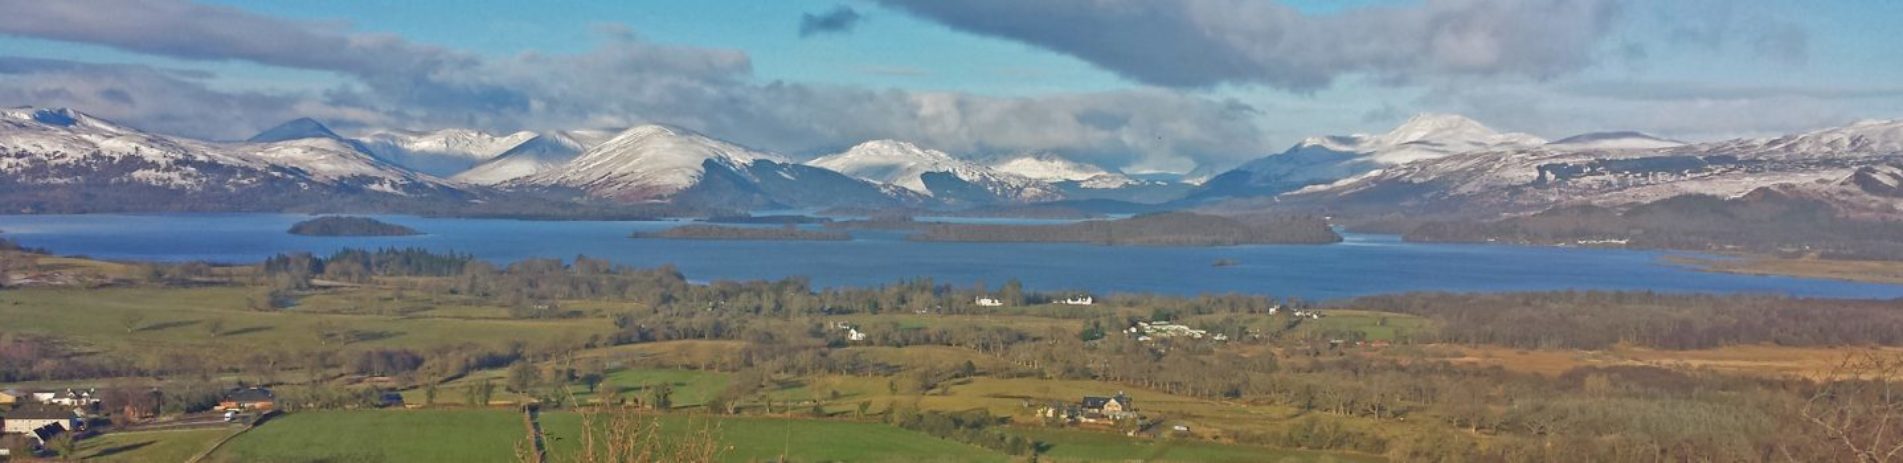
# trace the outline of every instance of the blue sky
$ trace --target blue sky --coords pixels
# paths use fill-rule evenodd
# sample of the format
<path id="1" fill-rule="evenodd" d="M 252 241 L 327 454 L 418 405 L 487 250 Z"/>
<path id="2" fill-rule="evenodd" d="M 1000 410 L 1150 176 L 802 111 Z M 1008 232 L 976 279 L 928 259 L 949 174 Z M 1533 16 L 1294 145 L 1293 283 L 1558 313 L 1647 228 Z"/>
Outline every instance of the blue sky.
<path id="1" fill-rule="evenodd" d="M 1 105 L 66 105 L 155 130 L 212 138 L 234 138 L 289 117 L 311 115 L 340 126 L 383 125 L 419 128 L 466 126 L 495 130 L 613 127 L 645 122 L 671 123 L 800 157 L 836 149 L 870 138 L 903 138 L 970 156 L 1013 151 L 1053 151 L 1129 170 L 1178 170 L 1232 164 L 1277 151 L 1307 135 L 1381 131 L 1418 112 L 1460 113 L 1500 129 L 1557 137 L 1594 130 L 1640 130 L 1691 140 L 1786 133 L 1870 118 L 1903 118 L 1903 27 L 1903 2 L 1861 1 L 1418 0 L 1302 1 L 1238 0 L 991 0 L 555 1 L 530 3 L 493 0 L 332 1 L 132 0 L 50 3 L 0 0 L 17 18 L 0 21 Z M 859 19 L 841 30 L 801 35 L 802 17 L 846 8 Z"/>

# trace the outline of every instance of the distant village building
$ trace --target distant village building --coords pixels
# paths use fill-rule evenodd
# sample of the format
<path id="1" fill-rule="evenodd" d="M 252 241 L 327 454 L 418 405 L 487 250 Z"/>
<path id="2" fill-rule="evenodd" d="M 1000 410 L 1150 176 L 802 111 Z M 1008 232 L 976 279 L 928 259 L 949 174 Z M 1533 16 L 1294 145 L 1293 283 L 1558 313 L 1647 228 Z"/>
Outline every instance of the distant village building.
<path id="1" fill-rule="evenodd" d="M 15 390 L 0 390 L 0 409 L 16 405 L 22 401 L 25 393 Z"/>
<path id="2" fill-rule="evenodd" d="M 1040 410 L 1039 416 L 1068 423 L 1106 423 L 1139 417 L 1131 399 L 1121 391 L 1113 396 L 1085 396 L 1079 403 L 1065 404 L 1055 404 Z"/>
<path id="3" fill-rule="evenodd" d="M 1177 338 L 1200 339 L 1207 338 L 1218 341 L 1228 341 L 1228 336 L 1220 333 L 1212 335 L 1206 331 L 1171 322 L 1139 322 L 1125 331 L 1125 332 L 1136 337 L 1138 341 L 1149 341 L 1155 339 L 1168 339 Z"/>
<path id="4" fill-rule="evenodd" d="M 239 388 L 229 391 L 215 409 L 221 411 L 268 411 L 275 408 L 275 399 L 273 394 L 269 389 L 258 387 Z"/>
<path id="5" fill-rule="evenodd" d="M 865 342 L 868 338 L 866 333 L 857 329 L 857 327 L 847 322 L 836 322 L 832 324 L 833 329 L 845 332 L 845 337 L 848 342 Z"/>
<path id="6" fill-rule="evenodd" d="M 78 390 L 71 388 L 60 392 L 54 393 L 52 397 L 42 402 L 46 403 L 70 407 L 93 407 L 100 403 L 96 389 Z"/>
<path id="7" fill-rule="evenodd" d="M 1094 304 L 1094 299 L 1090 296 L 1080 296 L 1078 297 L 1068 298 L 1058 301 L 1059 304 L 1068 305 L 1079 305 L 1086 306 Z"/>
<path id="8" fill-rule="evenodd" d="M 71 408 L 50 404 L 41 403 L 22 406 L 7 412 L 4 420 L 0 424 L 0 433 L 24 435 L 42 444 L 49 438 L 63 432 L 77 429 L 79 425 L 80 412 Z"/>
<path id="9" fill-rule="evenodd" d="M 984 297 L 976 298 L 976 304 L 983 307 L 1000 307 L 1004 305 L 1003 301 L 999 299 Z"/>

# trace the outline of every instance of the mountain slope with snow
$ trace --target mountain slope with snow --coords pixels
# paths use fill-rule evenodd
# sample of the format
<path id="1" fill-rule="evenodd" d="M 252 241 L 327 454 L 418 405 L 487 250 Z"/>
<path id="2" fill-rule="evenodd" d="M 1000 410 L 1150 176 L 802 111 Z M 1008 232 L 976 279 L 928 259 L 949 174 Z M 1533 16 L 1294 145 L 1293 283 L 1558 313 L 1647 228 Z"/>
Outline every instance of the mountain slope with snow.
<path id="1" fill-rule="evenodd" d="M 1271 196 L 1314 185 L 1325 184 L 1395 166 L 1446 157 L 1465 152 L 1500 150 L 1539 146 L 1547 143 L 1542 138 L 1526 134 L 1497 132 L 1475 121 L 1458 115 L 1424 114 L 1412 118 L 1388 133 L 1339 136 L 1311 137 L 1284 152 L 1253 161 L 1210 179 L 1191 196 L 1200 198 Z"/>
<path id="2" fill-rule="evenodd" d="M 559 187 L 580 190 L 591 196 L 623 202 L 668 202 L 734 208 L 753 208 L 899 204 L 900 200 L 879 186 L 827 170 L 795 164 L 780 155 L 756 151 L 679 128 L 649 125 L 631 128 L 561 164 L 538 173 L 510 181 L 505 185 L 517 187 Z"/>
<path id="3" fill-rule="evenodd" d="M 614 137 L 618 132 L 586 130 L 571 131 L 556 131 L 537 135 L 492 158 L 454 175 L 451 179 L 460 182 L 479 185 L 494 185 L 535 174 L 566 163 L 581 153 Z"/>
<path id="4" fill-rule="evenodd" d="M 433 131 L 375 130 L 357 134 L 351 137 L 380 159 L 417 171 L 440 177 L 447 177 L 467 170 L 480 163 L 491 159 L 535 137 L 534 133 L 526 131 L 503 135 L 496 135 L 468 129 L 444 129 Z"/>
<path id="5" fill-rule="evenodd" d="M 1685 143 L 1658 137 L 1639 132 L 1623 131 L 1619 132 L 1599 132 L 1578 135 L 1557 140 L 1547 144 L 1547 148 L 1573 150 L 1611 150 L 1656 149 L 1672 148 L 1685 145 Z"/>
<path id="6" fill-rule="evenodd" d="M 15 108 L 0 113 L 0 194 L 0 204 L 15 211 L 268 210 L 311 205 L 335 200 L 381 196 L 396 198 L 457 198 L 467 194 L 431 177 L 382 162 L 313 121 L 299 122 L 268 131 L 255 142 L 213 143 L 147 133 L 65 109 Z"/>
<path id="7" fill-rule="evenodd" d="M 997 171 L 979 164 L 956 158 L 941 151 L 920 147 L 912 143 L 892 140 L 880 140 L 862 143 L 846 151 L 808 161 L 807 165 L 828 169 L 868 181 L 893 185 L 948 203 L 986 204 L 1000 202 L 1025 203 L 1061 199 L 1062 195 L 1054 187 L 1032 178 Z"/>
<path id="8" fill-rule="evenodd" d="M 1767 186 L 1792 185 L 1803 188 L 1861 180 L 1879 191 L 1889 169 L 1903 161 L 1903 121 L 1862 123 L 1775 138 L 1743 139 L 1650 149 L 1570 149 L 1552 146 L 1466 153 L 1393 167 L 1326 185 L 1316 186 L 1282 196 L 1286 200 L 1337 207 L 1359 207 L 1427 213 L 1496 214 L 1527 213 L 1561 205 L 1586 204 L 1610 207 L 1653 202 L 1690 193 L 1733 198 Z M 1896 211 L 1903 203 L 1893 200 L 1876 200 Z"/>

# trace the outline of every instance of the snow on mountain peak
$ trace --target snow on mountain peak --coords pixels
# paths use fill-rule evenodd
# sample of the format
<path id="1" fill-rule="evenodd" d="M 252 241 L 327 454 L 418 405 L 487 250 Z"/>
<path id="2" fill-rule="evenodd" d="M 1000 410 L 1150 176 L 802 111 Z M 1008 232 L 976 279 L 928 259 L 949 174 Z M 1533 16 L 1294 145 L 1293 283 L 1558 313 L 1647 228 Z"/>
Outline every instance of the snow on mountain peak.
<path id="1" fill-rule="evenodd" d="M 561 165 L 573 159 L 582 152 L 599 145 L 618 134 L 617 132 L 590 130 L 558 131 L 541 134 L 527 140 L 498 155 L 454 176 L 454 180 L 466 183 L 485 185 L 494 185 L 535 174 Z"/>
<path id="2" fill-rule="evenodd" d="M 1417 141 L 1454 137 L 1464 137 L 1483 138 L 1497 136 L 1497 132 L 1474 120 L 1461 115 L 1434 113 L 1424 113 L 1412 117 L 1402 124 L 1381 137 L 1385 143 L 1395 145 Z"/>
<path id="3" fill-rule="evenodd" d="M 1560 149 L 1577 150 L 1635 150 L 1671 148 L 1685 145 L 1685 143 L 1634 131 L 1617 131 L 1613 132 L 1595 132 L 1568 137 L 1548 143 L 1547 146 Z"/>
<path id="4" fill-rule="evenodd" d="M 660 200 L 696 184 L 705 172 L 705 162 L 715 162 L 740 172 L 756 161 L 789 162 L 780 156 L 756 151 L 679 128 L 659 125 L 644 125 L 630 128 L 583 152 L 563 165 L 515 181 L 529 184 L 566 186 L 587 190 L 598 195 L 628 200 Z"/>
<path id="5" fill-rule="evenodd" d="M 909 142 L 893 140 L 877 140 L 861 143 L 844 152 L 813 159 L 805 164 L 828 169 L 865 180 L 894 185 L 927 196 L 936 196 L 944 192 L 933 191 L 926 183 L 926 173 L 947 173 L 965 182 L 979 187 L 998 197 L 1018 201 L 1033 201 L 1054 199 L 1061 195 L 1048 185 L 1033 178 L 1004 172 L 955 157 L 942 151 L 921 147 Z"/>
<path id="6" fill-rule="evenodd" d="M 1079 186 L 1092 189 L 1109 189 L 1120 188 L 1142 183 L 1121 173 L 1109 171 L 1098 166 L 1071 160 L 1053 153 L 1035 153 L 997 159 L 989 163 L 989 167 L 999 172 L 1016 175 L 1045 182 L 1078 182 Z"/>
<path id="7" fill-rule="evenodd" d="M 11 119 L 32 122 L 49 126 L 68 127 L 84 127 L 96 130 L 115 133 L 122 133 L 130 130 L 116 124 L 97 118 L 74 109 L 61 107 L 51 108 L 39 108 L 28 106 L 5 109 L 6 118 Z"/>
<path id="8" fill-rule="evenodd" d="M 1111 174 L 1110 172 L 1097 166 L 1074 161 L 1052 153 L 1034 153 L 999 159 L 989 163 L 990 167 L 999 171 L 1045 181 L 1080 181 Z"/>

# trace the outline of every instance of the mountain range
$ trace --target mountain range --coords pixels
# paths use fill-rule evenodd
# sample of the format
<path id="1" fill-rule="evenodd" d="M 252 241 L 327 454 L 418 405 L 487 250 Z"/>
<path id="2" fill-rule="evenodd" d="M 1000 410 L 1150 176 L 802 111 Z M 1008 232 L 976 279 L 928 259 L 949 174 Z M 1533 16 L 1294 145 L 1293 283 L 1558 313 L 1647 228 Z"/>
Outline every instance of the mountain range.
<path id="1" fill-rule="evenodd" d="M 1121 173 L 1048 152 L 969 158 L 899 140 L 873 140 L 803 162 L 677 127 L 645 125 L 619 130 L 571 130 L 498 134 L 462 129 L 423 131 L 368 129 L 342 134 L 311 118 L 291 121 L 239 142 L 204 141 L 145 132 L 64 108 L 12 108 L 0 116 L 0 206 L 10 211 L 55 212 L 170 210 L 301 210 L 315 207 L 378 210 L 401 203 L 425 210 L 443 205 L 498 205 L 524 198 L 609 208 L 666 205 L 725 211 L 789 208 L 929 209 L 985 207 L 1087 201 L 1131 201 L 1152 204 L 1131 210 L 1198 208 L 1217 211 L 1318 210 L 1343 216 L 1412 215 L 1501 217 L 1581 204 L 1620 208 L 1692 193 L 1732 198 L 1766 187 L 1838 205 L 1847 216 L 1897 218 L 1903 161 L 1903 121 L 1873 121 L 1779 137 L 1687 143 L 1636 132 L 1591 133 L 1550 141 L 1528 134 L 1500 132 L 1460 115 L 1418 115 L 1386 133 L 1310 137 L 1286 150 L 1212 176 L 1200 185 Z"/>

